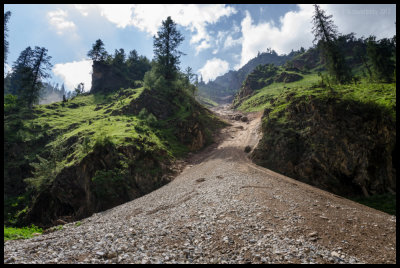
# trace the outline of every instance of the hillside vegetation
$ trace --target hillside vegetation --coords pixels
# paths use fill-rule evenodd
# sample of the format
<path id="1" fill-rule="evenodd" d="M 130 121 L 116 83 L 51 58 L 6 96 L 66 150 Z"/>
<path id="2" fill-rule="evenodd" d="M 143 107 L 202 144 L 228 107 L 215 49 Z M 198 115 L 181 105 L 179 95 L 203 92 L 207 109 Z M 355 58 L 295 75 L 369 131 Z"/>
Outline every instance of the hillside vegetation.
<path id="1" fill-rule="evenodd" d="M 10 92 L 16 93 L 5 95 L 4 113 L 4 148 L 5 224 L 20 226 L 36 225 L 46 227 L 83 218 L 134 199 L 150 192 L 171 181 L 180 168 L 176 160 L 181 159 L 189 152 L 194 152 L 213 142 L 212 133 L 225 124 L 194 99 L 196 88 L 192 81 L 193 75 L 190 71 L 183 74 L 179 69 L 179 58 L 182 54 L 177 48 L 184 38 L 176 29 L 176 25 L 169 16 L 154 39 L 155 57 L 151 63 L 146 57 L 138 56 L 136 50 L 132 50 L 127 58 L 123 49 L 115 50 L 114 56 L 108 54 L 101 39 L 96 40 L 88 54 L 93 61 L 92 84 L 90 92 L 84 93 L 84 84 L 80 83 L 69 100 L 63 96 L 63 101 L 45 105 L 37 105 L 38 91 L 42 85 L 40 79 L 32 74 L 36 69 L 42 72 L 41 78 L 48 77 L 47 70 L 50 66 L 50 56 L 46 56 L 46 61 L 42 61 L 43 57 L 35 58 L 36 54 L 47 55 L 47 49 L 36 47 L 34 51 L 29 47 L 22 52 L 15 72 L 11 75 Z M 33 57 L 37 64 L 32 68 L 24 61 L 28 57 Z M 36 77 L 33 86 L 27 78 Z"/>
<path id="2" fill-rule="evenodd" d="M 154 101 L 158 94 L 149 94 L 150 89 L 139 88 L 122 90 L 107 95 L 97 94 L 84 94 L 69 101 L 35 106 L 32 112 L 23 109 L 17 112 L 5 115 L 5 156 L 8 160 L 5 164 L 5 197 L 9 205 L 5 211 L 5 217 L 11 222 L 23 221 L 44 224 L 63 216 L 81 218 L 95 212 L 103 210 L 145 194 L 168 182 L 173 174 L 172 164 L 174 159 L 181 157 L 190 151 L 196 151 L 212 141 L 211 133 L 222 124 L 208 111 L 197 104 L 192 97 L 182 92 L 168 102 L 158 95 L 158 103 Z M 29 191 L 25 192 L 26 182 L 30 186 Z M 30 203 L 30 195 L 36 196 Z"/>

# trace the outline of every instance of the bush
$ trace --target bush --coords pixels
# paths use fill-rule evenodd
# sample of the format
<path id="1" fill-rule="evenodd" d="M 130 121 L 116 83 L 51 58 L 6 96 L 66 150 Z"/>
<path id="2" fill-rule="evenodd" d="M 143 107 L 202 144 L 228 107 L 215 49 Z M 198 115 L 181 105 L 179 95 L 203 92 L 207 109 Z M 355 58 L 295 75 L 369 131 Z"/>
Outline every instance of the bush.
<path id="1" fill-rule="evenodd" d="M 99 133 L 101 134 L 96 137 L 95 143 L 93 147 L 94 150 L 100 149 L 108 147 L 114 148 L 115 146 L 115 144 L 113 142 L 111 137 L 103 133 Z"/>
<path id="2" fill-rule="evenodd" d="M 156 73 L 153 69 L 145 73 L 144 80 L 143 85 L 144 83 L 144 87 L 151 90 L 155 90 L 163 92 L 165 92 L 169 90 L 168 84 L 164 77 L 160 75 L 156 74 Z"/>
<path id="3" fill-rule="evenodd" d="M 4 96 L 4 114 L 9 113 L 16 110 L 17 106 L 17 102 L 18 98 L 17 96 L 10 94 L 8 94 Z"/>
<path id="4" fill-rule="evenodd" d="M 94 192 L 96 196 L 99 200 L 103 209 L 108 207 L 114 200 L 124 196 L 126 191 L 130 187 L 126 183 L 125 176 L 127 171 L 116 168 L 110 170 L 97 170 L 92 180 L 94 187 Z"/>
<path id="5" fill-rule="evenodd" d="M 43 158 L 36 154 L 36 159 L 40 162 L 36 163 L 29 163 L 35 169 L 32 173 L 34 177 L 27 178 L 23 181 L 28 184 L 29 187 L 34 189 L 38 192 L 45 190 L 52 183 L 63 166 L 60 162 L 63 157 L 64 152 L 65 148 L 62 148 L 61 143 L 57 143 L 50 148 L 50 153 L 49 160 Z"/>
<path id="6" fill-rule="evenodd" d="M 132 88 L 135 89 L 140 88 L 144 86 L 144 82 L 139 80 L 137 80 L 133 82 Z"/>
<path id="7" fill-rule="evenodd" d="M 153 70 L 151 70 L 145 73 L 143 82 L 144 86 L 146 89 L 150 89 L 154 88 L 155 80 L 156 82 L 156 77 Z"/>
<path id="8" fill-rule="evenodd" d="M 88 153 L 89 152 L 91 148 L 90 147 L 90 141 L 89 136 L 88 138 L 87 136 L 83 138 L 82 146 L 82 150 L 84 153 Z"/>
<path id="9" fill-rule="evenodd" d="M 153 127 L 156 127 L 158 125 L 158 121 L 156 117 L 151 113 L 147 116 L 146 120 L 149 125 Z"/>
<path id="10" fill-rule="evenodd" d="M 148 116 L 148 112 L 146 108 L 142 108 L 138 115 L 139 118 L 143 120 L 145 120 L 147 117 Z"/>

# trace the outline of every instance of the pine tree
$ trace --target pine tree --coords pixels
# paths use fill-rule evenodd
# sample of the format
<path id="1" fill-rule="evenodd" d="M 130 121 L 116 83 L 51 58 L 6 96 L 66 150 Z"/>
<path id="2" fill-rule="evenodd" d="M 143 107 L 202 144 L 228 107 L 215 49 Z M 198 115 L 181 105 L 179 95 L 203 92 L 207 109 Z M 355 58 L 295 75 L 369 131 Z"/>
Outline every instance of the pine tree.
<path id="1" fill-rule="evenodd" d="M 17 59 L 12 66 L 13 71 L 11 75 L 10 88 L 10 93 L 14 95 L 22 96 L 27 89 L 30 85 L 32 74 L 33 51 L 30 46 L 26 48 L 26 49 L 22 51 Z"/>
<path id="2" fill-rule="evenodd" d="M 101 39 L 97 39 L 99 40 L 96 40 L 95 44 L 93 44 L 92 49 L 88 52 L 87 56 L 89 57 L 94 61 L 105 61 L 108 55 L 104 47 L 104 44 Z"/>
<path id="3" fill-rule="evenodd" d="M 153 36 L 154 47 L 154 51 L 156 62 L 156 69 L 157 73 L 161 75 L 168 81 L 174 80 L 176 78 L 177 72 L 180 68 L 178 66 L 180 62 L 179 57 L 185 54 L 177 49 L 180 44 L 184 39 L 180 32 L 176 28 L 176 24 L 169 16 L 166 20 L 162 22 L 161 29 L 157 32 L 157 36 Z"/>
<path id="4" fill-rule="evenodd" d="M 39 91 L 42 85 L 42 80 L 51 76 L 47 71 L 51 69 L 52 65 L 50 61 L 52 57 L 47 55 L 47 49 L 43 47 L 35 47 L 35 49 L 33 52 L 33 61 L 31 79 L 31 84 L 24 93 L 24 98 L 27 103 L 29 108 L 32 108 L 33 104 L 37 103 L 39 96 Z"/>
<path id="5" fill-rule="evenodd" d="M 392 82 L 395 69 L 395 64 L 392 58 L 395 45 L 390 39 L 386 38 L 380 39 L 382 40 L 376 41 L 376 36 L 370 36 L 367 40 L 367 53 L 369 61 L 371 64 L 374 76 L 376 80 L 386 82 Z"/>
<path id="6" fill-rule="evenodd" d="M 314 25 L 312 31 L 315 37 L 314 42 L 318 41 L 318 44 L 322 47 L 324 56 L 327 61 L 327 65 L 329 73 L 335 78 L 337 82 L 341 83 L 346 83 L 350 82 L 352 78 L 351 71 L 348 66 L 342 53 L 339 48 L 337 44 L 337 39 L 338 35 L 337 28 L 332 19 L 332 15 L 326 15 L 324 10 L 320 9 L 320 7 L 315 4 L 315 12 L 312 20 Z"/>
<path id="7" fill-rule="evenodd" d="M 354 46 L 353 51 L 354 58 L 361 61 L 368 73 L 370 80 L 372 77 L 372 72 L 370 66 L 370 65 L 368 62 L 366 47 L 366 46 L 365 42 L 361 39 L 359 39 L 358 44 Z"/>
<path id="8" fill-rule="evenodd" d="M 11 12 L 10 11 L 6 11 L 8 12 L 4 13 L 4 63 L 7 63 L 7 57 L 9 49 L 9 43 L 7 39 L 8 35 L 8 24 L 7 26 L 10 16 L 11 16 Z"/>
<path id="9" fill-rule="evenodd" d="M 126 64 L 125 59 L 126 61 L 126 57 L 124 49 L 120 48 L 122 49 L 116 50 L 115 49 L 114 57 L 112 63 L 112 64 L 117 71 L 121 74 L 123 74 L 127 72 Z"/>
<path id="10" fill-rule="evenodd" d="M 66 93 L 64 85 L 64 82 L 61 86 L 61 94 L 63 95 L 67 94 Z"/>
<path id="11" fill-rule="evenodd" d="M 84 83 L 82 82 L 78 84 L 77 88 L 74 89 L 74 90 L 76 94 L 76 96 L 77 96 L 83 93 L 84 91 Z"/>

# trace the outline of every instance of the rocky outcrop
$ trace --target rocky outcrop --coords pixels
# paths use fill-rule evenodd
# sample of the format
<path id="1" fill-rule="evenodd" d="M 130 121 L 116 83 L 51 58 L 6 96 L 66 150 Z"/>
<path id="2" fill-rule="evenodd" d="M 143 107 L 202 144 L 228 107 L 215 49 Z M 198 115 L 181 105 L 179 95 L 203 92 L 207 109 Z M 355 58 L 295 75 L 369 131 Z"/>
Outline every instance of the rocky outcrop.
<path id="1" fill-rule="evenodd" d="M 242 102 L 253 95 L 255 91 L 271 84 L 274 82 L 273 76 L 276 74 L 277 68 L 273 65 L 265 64 L 267 65 L 260 65 L 251 72 L 246 78 L 242 86 L 235 96 L 233 103 L 233 108 L 237 108 Z"/>
<path id="2" fill-rule="evenodd" d="M 96 148 L 77 164 L 63 169 L 57 176 L 50 187 L 38 195 L 25 219 L 26 223 L 33 223 L 40 226 L 47 227 L 54 225 L 58 219 L 69 221 L 82 219 L 96 213 L 137 198 L 152 191 L 169 182 L 173 172 L 169 169 L 170 163 L 166 157 L 160 160 L 166 153 L 161 151 L 150 154 L 139 148 L 146 145 L 146 141 L 138 141 L 139 149 L 137 146 L 126 146 L 118 148 L 108 145 Z M 130 159 L 128 167 L 121 167 L 120 163 L 125 159 Z"/>
<path id="3" fill-rule="evenodd" d="M 396 132 L 395 123 L 392 117 L 377 106 L 354 101 L 348 101 L 336 98 L 317 99 L 310 96 L 293 99 L 285 109 L 276 115 L 270 116 L 270 109 L 264 110 L 263 123 L 263 131 L 264 135 L 251 157 L 256 163 L 291 177 L 343 196 L 352 196 L 378 194 L 396 191 L 396 164 L 393 158 L 395 154 L 396 140 Z"/>
<path id="4" fill-rule="evenodd" d="M 152 113 L 157 119 L 161 119 L 163 120 L 173 115 L 177 111 L 177 106 L 172 103 L 164 96 L 154 91 L 147 89 L 145 89 L 138 98 L 131 101 L 129 105 L 125 106 L 118 110 L 114 110 L 110 115 L 119 115 L 123 114 L 128 115 L 138 115 L 140 111 L 144 108 L 150 113 Z"/>
<path id="5" fill-rule="evenodd" d="M 302 79 L 303 77 L 300 75 L 295 73 L 291 73 L 283 72 L 281 73 L 274 78 L 275 82 L 283 82 L 288 83 L 298 81 Z"/>

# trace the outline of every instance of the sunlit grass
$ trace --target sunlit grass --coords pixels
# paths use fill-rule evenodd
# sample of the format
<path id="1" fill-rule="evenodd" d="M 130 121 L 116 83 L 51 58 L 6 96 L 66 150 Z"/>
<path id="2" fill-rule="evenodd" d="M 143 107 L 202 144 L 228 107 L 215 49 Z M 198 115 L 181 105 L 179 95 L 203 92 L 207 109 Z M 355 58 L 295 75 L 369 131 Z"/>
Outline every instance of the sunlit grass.
<path id="1" fill-rule="evenodd" d="M 9 240 L 24 239 L 33 238 L 35 233 L 41 234 L 43 231 L 42 229 L 36 226 L 32 225 L 29 227 L 18 228 L 12 227 L 8 227 L 4 226 L 4 241 Z"/>

